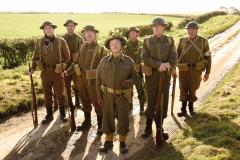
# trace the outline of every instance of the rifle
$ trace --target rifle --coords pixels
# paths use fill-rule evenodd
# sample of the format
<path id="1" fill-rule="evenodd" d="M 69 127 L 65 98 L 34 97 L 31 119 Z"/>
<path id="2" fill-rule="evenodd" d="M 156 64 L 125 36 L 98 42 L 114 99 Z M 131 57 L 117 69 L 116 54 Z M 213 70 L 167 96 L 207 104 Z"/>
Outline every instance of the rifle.
<path id="1" fill-rule="evenodd" d="M 172 89 L 172 93 L 171 97 L 172 95 L 171 108 L 171 113 L 173 116 L 173 110 L 175 97 L 175 93 L 176 83 L 176 76 L 173 76 L 173 82 Z"/>
<path id="2" fill-rule="evenodd" d="M 29 75 L 31 84 L 31 111 L 33 122 L 33 123 L 35 129 L 38 125 L 38 121 L 37 110 L 36 95 L 35 90 L 33 83 L 33 79 L 32 75 Z M 29 62 L 29 72 L 31 71 L 31 67 Z"/>
<path id="3" fill-rule="evenodd" d="M 163 73 L 159 73 L 158 83 L 157 92 L 157 104 L 156 113 L 154 119 L 155 117 L 156 131 L 156 146 L 160 146 L 163 142 L 163 132 L 162 128 L 163 116 L 163 96 L 164 90 L 163 92 L 164 86 L 164 77 L 160 74 L 165 74 Z"/>
<path id="4" fill-rule="evenodd" d="M 76 126 L 74 112 L 75 108 L 74 106 L 69 104 L 68 97 L 71 97 L 71 91 L 69 87 L 67 86 L 66 81 L 66 76 L 64 75 L 63 79 L 65 88 L 64 91 L 65 98 L 66 102 L 67 110 L 69 116 L 68 117 L 69 124 L 71 132 L 74 132 L 76 130 Z"/>

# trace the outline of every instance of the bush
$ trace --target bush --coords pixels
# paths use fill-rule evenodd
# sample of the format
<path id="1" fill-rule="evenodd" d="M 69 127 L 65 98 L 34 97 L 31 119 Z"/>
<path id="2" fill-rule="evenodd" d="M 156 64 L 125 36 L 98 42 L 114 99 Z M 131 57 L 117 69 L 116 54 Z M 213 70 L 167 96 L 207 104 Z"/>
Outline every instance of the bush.
<path id="1" fill-rule="evenodd" d="M 141 31 L 141 32 L 140 36 L 143 37 L 147 35 L 151 35 L 152 33 L 152 29 L 150 25 L 140 25 L 135 27 L 138 27 Z M 122 36 L 123 34 L 126 38 L 128 35 L 127 36 L 128 27 L 116 27 L 118 28 L 114 28 L 114 30 L 120 30 L 118 31 L 122 33 Z M 169 25 L 166 27 L 166 30 L 167 32 L 170 31 L 173 26 L 173 23 L 172 22 L 168 22 Z M 113 32 L 112 31 L 108 34 L 111 35 Z"/>
<path id="2" fill-rule="evenodd" d="M 185 27 L 187 23 L 191 22 L 192 21 L 199 22 L 197 23 L 202 23 L 208 21 L 210 18 L 221 15 L 227 15 L 227 13 L 223 11 L 215 11 L 213 12 L 206 13 L 204 14 L 196 17 L 192 17 L 184 19 L 177 25 L 177 28 L 181 28 L 180 29 Z"/>
<path id="3" fill-rule="evenodd" d="M 19 39 L 11 40 L 3 39 L 5 40 L 0 40 L 0 57 L 2 60 L 2 62 L 0 64 L 1 65 L 3 69 L 10 69 L 21 65 L 29 60 L 30 56 L 29 52 L 30 53 L 33 52 L 35 47 L 35 40 L 33 39 Z"/>

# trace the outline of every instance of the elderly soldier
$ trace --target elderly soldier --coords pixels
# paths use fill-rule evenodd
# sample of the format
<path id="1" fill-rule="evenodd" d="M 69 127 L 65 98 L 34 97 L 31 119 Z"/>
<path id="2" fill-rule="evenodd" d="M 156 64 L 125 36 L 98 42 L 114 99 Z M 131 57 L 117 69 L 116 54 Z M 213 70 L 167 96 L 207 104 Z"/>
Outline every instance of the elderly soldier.
<path id="1" fill-rule="evenodd" d="M 148 103 L 147 104 L 147 108 L 145 112 L 146 118 L 146 127 L 144 133 L 142 134 L 142 138 L 146 138 L 150 136 L 152 132 L 152 123 L 156 112 L 157 100 L 157 89 L 158 79 L 160 75 L 164 78 L 163 99 L 163 103 L 162 118 L 162 122 L 167 116 L 168 105 L 169 93 L 169 88 L 170 84 L 171 74 L 175 74 L 175 70 L 176 56 L 177 56 L 173 38 L 168 36 L 163 33 L 167 24 L 164 19 L 160 18 L 155 18 L 152 23 L 153 35 L 149 37 L 144 40 L 143 45 L 142 56 L 144 64 L 143 68 L 146 78 L 146 86 Z M 168 138 L 168 134 L 163 132 L 163 138 L 166 139 Z M 160 125 L 157 122 L 156 125 Z"/>
<path id="2" fill-rule="evenodd" d="M 65 114 L 65 98 L 63 93 L 64 89 L 64 82 L 61 76 L 61 74 L 64 70 L 67 62 L 69 61 L 70 57 L 69 49 L 65 40 L 54 36 L 54 29 L 58 27 L 49 21 L 44 22 L 40 28 L 44 31 L 44 37 L 38 40 L 37 43 L 35 52 L 33 56 L 32 63 L 32 68 L 29 74 L 33 73 L 37 66 L 41 71 L 41 76 L 44 94 L 45 103 L 47 112 L 46 116 L 42 122 L 44 124 L 48 123 L 53 120 L 52 104 L 53 94 L 53 89 L 55 92 L 60 112 L 60 119 L 65 122 L 67 121 Z"/>
<path id="3" fill-rule="evenodd" d="M 137 90 L 139 102 L 140 104 L 140 115 L 143 115 L 144 111 L 144 105 L 146 101 L 144 86 L 144 79 L 143 74 L 141 70 L 141 65 L 142 61 L 141 54 L 142 46 L 142 42 L 138 40 L 138 37 L 140 33 L 140 29 L 136 27 L 130 27 L 127 33 L 129 40 L 127 43 L 127 44 L 124 51 L 125 54 L 133 59 L 135 64 L 135 68 L 138 74 L 138 80 L 135 85 Z"/>
<path id="4" fill-rule="evenodd" d="M 103 107 L 103 131 L 106 135 L 106 140 L 103 146 L 100 147 L 100 151 L 105 152 L 113 147 L 113 137 L 115 130 L 115 116 L 118 121 L 118 131 L 120 143 L 120 153 L 127 153 L 128 151 L 125 141 L 129 128 L 129 119 L 128 115 L 129 111 L 129 107 L 132 100 L 132 87 L 135 83 L 137 79 L 137 72 L 136 74 L 134 63 L 132 59 L 122 53 L 122 48 L 126 42 L 122 37 L 117 36 L 113 36 L 107 40 L 105 44 L 106 48 L 110 49 L 111 55 L 104 58 L 99 65 L 98 69 L 97 78 L 97 90 L 98 102 L 101 107 Z"/>
<path id="5" fill-rule="evenodd" d="M 66 33 L 63 37 L 66 41 L 70 50 L 71 58 L 67 65 L 67 68 L 69 68 L 73 62 L 74 61 L 76 61 L 77 56 L 81 46 L 83 42 L 83 38 L 76 34 L 75 31 L 75 27 L 79 24 L 71 20 L 67 20 L 64 24 L 64 25 L 67 29 L 68 33 Z M 68 88 L 68 90 L 70 93 L 68 93 L 68 99 L 69 105 L 73 106 L 72 98 L 71 95 L 71 82 L 73 81 L 74 86 L 73 89 L 75 93 L 75 107 L 80 107 L 79 94 L 79 90 L 78 77 L 75 72 L 71 75 L 66 77 L 66 85 Z"/>
<path id="6" fill-rule="evenodd" d="M 107 56 L 108 55 L 108 51 L 103 47 L 98 44 L 96 39 L 96 35 L 99 31 L 94 28 L 96 27 L 89 25 L 88 25 L 83 28 L 82 33 L 83 33 L 86 40 L 83 44 L 80 50 L 80 52 L 77 58 L 76 62 L 74 62 L 66 73 L 68 75 L 70 75 L 75 72 L 79 75 L 79 82 L 80 96 L 81 102 L 83 106 L 82 111 L 83 109 L 85 119 L 82 124 L 82 125 L 77 127 L 77 130 L 81 130 L 88 129 L 91 127 L 91 117 L 92 103 L 94 107 L 97 117 L 98 128 L 97 135 L 102 135 L 102 109 L 98 104 L 96 90 L 96 73 L 98 65 L 103 57 Z"/>
<path id="7" fill-rule="evenodd" d="M 211 68 L 211 53 L 210 55 L 208 40 L 200 36 L 198 36 L 198 31 L 199 27 L 198 23 L 194 22 L 189 22 L 185 27 L 187 31 L 188 37 L 181 38 L 177 49 L 178 57 L 178 64 L 177 64 L 179 71 L 179 76 L 180 96 L 180 100 L 182 103 L 181 112 L 178 113 L 178 116 L 184 116 L 186 115 L 186 111 L 187 101 L 190 113 L 192 116 L 194 113 L 193 103 L 197 100 L 196 93 L 197 89 L 201 86 L 200 85 L 202 78 L 202 72 L 205 71 L 205 76 L 204 74 L 203 80 L 204 82 L 208 80 Z"/>

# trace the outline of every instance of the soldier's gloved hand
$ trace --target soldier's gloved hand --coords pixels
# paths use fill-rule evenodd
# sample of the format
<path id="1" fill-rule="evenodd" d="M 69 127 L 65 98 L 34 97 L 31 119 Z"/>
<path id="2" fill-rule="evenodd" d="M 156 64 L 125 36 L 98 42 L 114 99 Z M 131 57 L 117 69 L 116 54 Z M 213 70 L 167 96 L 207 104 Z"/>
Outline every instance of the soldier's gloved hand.
<path id="1" fill-rule="evenodd" d="M 132 84 L 130 80 L 124 80 L 122 83 L 123 86 L 127 88 L 131 86 Z"/>
<path id="2" fill-rule="evenodd" d="M 209 74 L 205 74 L 203 78 L 203 82 L 204 82 L 208 81 L 209 77 Z"/>
<path id="3" fill-rule="evenodd" d="M 103 107 L 103 98 L 101 97 L 99 98 L 98 99 L 98 105 L 101 107 Z"/>

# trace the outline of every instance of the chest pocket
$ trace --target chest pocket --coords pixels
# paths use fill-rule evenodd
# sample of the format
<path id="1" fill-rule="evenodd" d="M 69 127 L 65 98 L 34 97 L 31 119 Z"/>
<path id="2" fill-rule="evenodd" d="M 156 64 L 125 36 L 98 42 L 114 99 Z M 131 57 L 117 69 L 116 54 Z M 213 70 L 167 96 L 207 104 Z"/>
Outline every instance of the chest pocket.
<path id="1" fill-rule="evenodd" d="M 168 44 L 161 44 L 159 45 L 159 49 L 158 53 L 160 54 L 161 60 L 165 61 L 168 60 L 170 49 L 170 45 Z"/>

